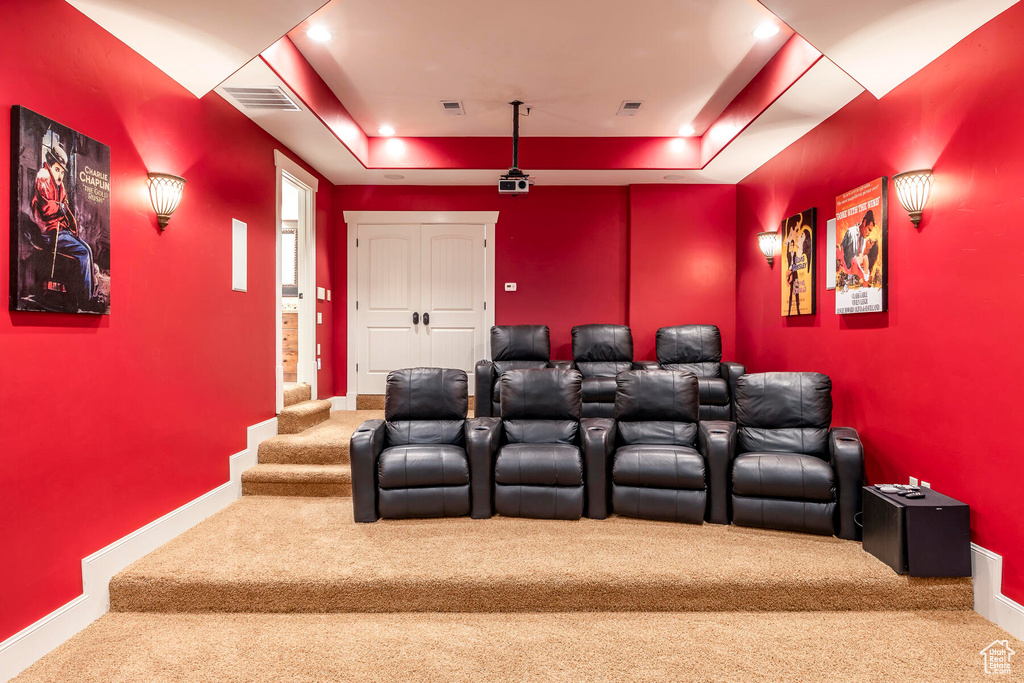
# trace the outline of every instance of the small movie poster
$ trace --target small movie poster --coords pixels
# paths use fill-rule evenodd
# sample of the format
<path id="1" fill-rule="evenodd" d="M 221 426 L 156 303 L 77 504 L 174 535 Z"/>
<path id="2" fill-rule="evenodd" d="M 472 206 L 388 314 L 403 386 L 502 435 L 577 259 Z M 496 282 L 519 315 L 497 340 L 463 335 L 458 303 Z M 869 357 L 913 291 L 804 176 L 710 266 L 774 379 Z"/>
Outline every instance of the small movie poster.
<path id="1" fill-rule="evenodd" d="M 816 309 L 816 299 L 814 283 L 815 272 L 815 250 L 816 208 L 810 208 L 783 221 L 781 225 L 782 240 L 780 254 L 782 261 L 782 316 L 789 316 L 815 314 Z"/>
<path id="2" fill-rule="evenodd" d="M 69 313 L 110 314 L 110 236 L 111 196 L 109 147 L 23 107 L 15 106 L 12 110 L 12 144 L 10 296 L 10 309 L 17 311 L 45 311 Z"/>
<path id="3" fill-rule="evenodd" d="M 844 314 L 887 311 L 887 178 L 882 177 L 838 196 L 836 200 L 836 314 Z"/>

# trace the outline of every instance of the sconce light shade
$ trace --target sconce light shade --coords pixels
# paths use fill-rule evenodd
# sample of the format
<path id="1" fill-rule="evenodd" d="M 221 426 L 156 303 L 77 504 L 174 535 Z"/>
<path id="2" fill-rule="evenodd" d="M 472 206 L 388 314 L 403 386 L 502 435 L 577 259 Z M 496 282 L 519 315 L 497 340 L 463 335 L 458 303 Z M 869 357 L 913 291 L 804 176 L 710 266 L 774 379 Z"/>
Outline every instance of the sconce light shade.
<path id="1" fill-rule="evenodd" d="M 900 173 L 893 176 L 893 180 L 899 201 L 905 210 L 907 210 L 915 227 L 920 224 L 922 211 L 929 198 L 932 182 L 932 169 L 921 169 Z"/>
<path id="2" fill-rule="evenodd" d="M 778 252 L 781 245 L 781 235 L 777 232 L 762 232 L 757 235 L 759 247 L 766 259 L 770 268 L 773 267 L 774 257 Z"/>
<path id="3" fill-rule="evenodd" d="M 150 198 L 154 209 L 157 215 L 160 228 L 164 229 L 167 225 L 173 212 L 177 209 L 182 196 L 185 179 L 175 175 L 160 173 L 148 173 L 148 179 Z"/>

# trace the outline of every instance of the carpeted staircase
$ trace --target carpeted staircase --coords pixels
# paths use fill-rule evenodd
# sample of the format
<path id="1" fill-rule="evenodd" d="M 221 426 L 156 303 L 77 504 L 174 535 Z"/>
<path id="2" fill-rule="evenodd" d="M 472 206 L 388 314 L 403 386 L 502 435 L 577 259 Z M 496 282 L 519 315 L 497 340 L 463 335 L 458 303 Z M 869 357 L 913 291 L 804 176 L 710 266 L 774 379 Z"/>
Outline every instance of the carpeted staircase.
<path id="1" fill-rule="evenodd" d="M 772 681 L 986 681 L 980 651 L 995 640 L 1007 639 L 1012 649 L 1024 653 L 1024 644 L 973 612 L 970 579 L 916 579 L 897 575 L 850 540 L 727 526 L 660 523 L 613 516 L 606 520 L 450 519 L 390 520 L 358 525 L 352 521 L 347 439 L 362 420 L 382 416 L 382 412 L 342 411 L 298 433 L 279 435 L 259 445 L 259 465 L 243 474 L 244 498 L 122 571 L 110 583 L 110 613 L 16 678 L 19 683 L 55 682 L 202 681 L 606 681 L 635 680 Z M 296 390 L 300 406 L 310 397 Z"/>
<path id="2" fill-rule="evenodd" d="M 242 495 L 325 497 L 351 495 L 351 475 L 349 463 L 349 440 L 353 431 L 365 420 L 384 416 L 383 412 L 372 410 L 330 412 L 331 401 L 310 400 L 310 387 L 305 384 L 287 385 L 285 392 L 285 406 L 278 418 L 279 435 L 258 445 L 258 464 L 242 473 Z"/>

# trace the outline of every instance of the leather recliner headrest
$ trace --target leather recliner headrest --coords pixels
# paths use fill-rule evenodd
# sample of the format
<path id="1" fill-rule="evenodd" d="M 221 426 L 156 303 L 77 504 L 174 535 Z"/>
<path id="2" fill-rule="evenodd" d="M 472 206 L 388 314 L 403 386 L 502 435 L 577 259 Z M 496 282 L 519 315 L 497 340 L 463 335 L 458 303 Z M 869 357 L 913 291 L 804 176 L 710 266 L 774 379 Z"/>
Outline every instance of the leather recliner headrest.
<path id="1" fill-rule="evenodd" d="M 428 368 L 423 367 L 397 370 L 388 374 L 385 393 L 385 419 L 389 421 L 412 420 L 465 420 L 468 409 L 468 380 L 465 371 L 456 369 Z"/>
<path id="2" fill-rule="evenodd" d="M 722 352 L 721 335 L 716 325 L 683 325 L 682 326 L 662 327 L 656 332 L 656 354 L 659 362 L 663 364 L 682 364 L 708 362 L 721 362 Z"/>
<path id="3" fill-rule="evenodd" d="M 735 400 L 737 424 L 744 427 L 771 428 L 829 428 L 831 421 L 832 402 L 830 378 L 824 374 L 811 372 L 768 372 L 742 375 L 737 381 Z"/>
<path id="4" fill-rule="evenodd" d="M 548 361 L 550 357 L 550 349 L 549 328 L 545 325 L 504 325 L 491 327 L 491 355 L 493 361 L 522 360 L 531 360 Z"/>
<path id="5" fill-rule="evenodd" d="M 501 419 L 580 420 L 582 405 L 582 394 L 581 390 L 582 376 L 577 370 L 553 369 L 528 369 L 524 370 L 511 370 L 501 374 L 500 405 Z"/>
<path id="6" fill-rule="evenodd" d="M 633 362 L 633 341 L 630 328 L 624 325 L 600 324 L 591 324 L 572 327 L 572 348 L 574 361 L 581 362 Z"/>
<path id="7" fill-rule="evenodd" d="M 617 421 L 665 421 L 697 423 L 699 419 L 698 379 L 693 373 L 669 370 L 632 370 L 617 374 L 614 416 Z"/>

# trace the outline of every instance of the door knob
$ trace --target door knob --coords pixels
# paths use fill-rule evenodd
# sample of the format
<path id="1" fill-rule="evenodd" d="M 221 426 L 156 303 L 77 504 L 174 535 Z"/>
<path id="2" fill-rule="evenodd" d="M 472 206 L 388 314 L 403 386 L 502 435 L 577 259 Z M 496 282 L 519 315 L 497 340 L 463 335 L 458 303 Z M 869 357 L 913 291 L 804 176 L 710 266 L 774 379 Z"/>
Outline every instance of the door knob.
<path id="1" fill-rule="evenodd" d="M 423 321 L 425 326 L 429 326 L 429 314 L 428 312 L 424 312 L 423 317 Z"/>
<path id="2" fill-rule="evenodd" d="M 413 323 L 418 325 L 419 321 L 419 313 L 414 311 L 413 316 Z"/>

